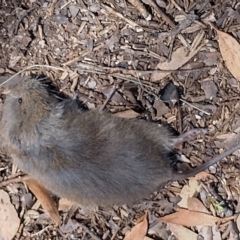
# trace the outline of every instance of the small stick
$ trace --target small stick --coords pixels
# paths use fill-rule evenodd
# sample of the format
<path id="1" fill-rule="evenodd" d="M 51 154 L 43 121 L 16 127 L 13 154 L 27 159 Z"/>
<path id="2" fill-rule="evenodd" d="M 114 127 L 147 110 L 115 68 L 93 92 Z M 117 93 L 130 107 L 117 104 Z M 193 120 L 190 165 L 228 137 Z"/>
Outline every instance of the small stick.
<path id="1" fill-rule="evenodd" d="M 70 218 L 72 218 L 73 214 L 75 213 L 78 208 L 78 205 L 75 203 L 74 203 L 69 210 L 66 217 L 64 221 L 64 224 L 68 224 L 67 223 Z"/>
<path id="2" fill-rule="evenodd" d="M 128 2 L 130 2 L 141 14 L 147 21 L 151 20 L 152 16 L 151 15 L 147 10 L 143 3 L 142 4 L 141 0 L 128 0 Z"/>
<path id="3" fill-rule="evenodd" d="M 96 236 L 93 232 L 89 230 L 90 229 L 83 224 L 82 223 L 78 223 L 81 228 L 90 235 L 91 238 L 95 240 L 102 240 L 100 238 Z"/>
<path id="4" fill-rule="evenodd" d="M 14 34 L 17 35 L 19 27 L 19 26 L 22 21 L 29 13 L 37 8 L 38 7 L 34 7 L 30 9 L 25 11 L 24 13 L 17 22 L 14 30 Z"/>
<path id="5" fill-rule="evenodd" d="M 176 24 L 164 13 L 156 3 L 154 0 L 147 0 L 147 1 L 149 4 L 150 5 L 154 8 L 158 15 L 162 17 L 164 21 L 168 23 L 172 28 L 175 28 L 176 26 Z"/>
<path id="6" fill-rule="evenodd" d="M 127 18 L 120 13 L 117 12 L 113 9 L 105 4 L 101 4 L 102 7 L 110 13 L 113 14 L 118 17 L 122 19 L 128 23 L 131 27 L 135 28 L 140 27 L 137 23 L 128 18 Z M 141 28 L 138 30 L 142 30 Z"/>
<path id="7" fill-rule="evenodd" d="M 114 85 L 110 92 L 107 98 L 104 102 L 100 109 L 102 111 L 103 111 L 107 104 L 110 100 L 114 94 L 116 90 L 116 88 Z"/>
<path id="8" fill-rule="evenodd" d="M 23 182 L 26 180 L 30 179 L 31 178 L 27 175 L 23 175 L 25 176 L 22 176 L 10 179 L 0 182 L 0 187 L 4 187 L 12 183 L 16 183 Z"/>

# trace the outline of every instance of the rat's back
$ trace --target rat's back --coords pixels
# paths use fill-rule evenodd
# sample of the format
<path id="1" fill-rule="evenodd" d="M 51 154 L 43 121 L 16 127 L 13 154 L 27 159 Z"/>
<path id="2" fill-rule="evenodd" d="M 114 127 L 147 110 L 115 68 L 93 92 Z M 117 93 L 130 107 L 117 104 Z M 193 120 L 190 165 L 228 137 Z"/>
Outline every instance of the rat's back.
<path id="1" fill-rule="evenodd" d="M 67 100 L 59 101 L 50 93 L 43 88 L 39 89 L 37 84 L 33 81 L 30 85 L 25 81 L 14 94 L 7 99 L 7 104 L 3 114 L 7 120 L 8 115 L 18 113 L 13 119 L 6 129 L 9 150 L 15 163 L 24 171 L 40 182 L 47 188 L 61 197 L 68 198 L 79 203 L 86 204 L 106 205 L 131 203 L 147 197 L 163 183 L 172 179 L 172 172 L 168 158 L 169 148 L 169 135 L 168 130 L 157 125 L 140 120 L 130 120 L 113 117 L 107 113 L 96 111 L 81 112 L 76 100 Z M 36 103 L 41 108 L 35 110 Z"/>

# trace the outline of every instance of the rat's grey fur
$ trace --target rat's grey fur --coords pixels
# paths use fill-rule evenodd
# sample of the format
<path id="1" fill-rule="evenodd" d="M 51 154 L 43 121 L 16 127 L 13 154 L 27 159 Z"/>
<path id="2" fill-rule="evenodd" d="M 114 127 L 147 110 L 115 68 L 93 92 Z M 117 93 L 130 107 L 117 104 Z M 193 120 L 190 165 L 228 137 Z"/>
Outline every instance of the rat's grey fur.
<path id="1" fill-rule="evenodd" d="M 163 183 L 172 178 L 172 173 L 167 155 L 169 151 L 168 140 L 170 136 L 168 130 L 151 123 L 139 120 L 130 120 L 113 117 L 105 112 L 95 111 L 88 111 L 81 114 L 76 100 L 58 100 L 39 80 L 28 78 L 21 81 L 17 87 L 8 95 L 4 104 L 3 115 L 3 120 L 6 143 L 14 162 L 20 169 L 29 174 L 50 190 L 62 197 L 68 198 L 77 202 L 84 204 L 106 205 L 131 203 L 147 196 Z"/>
<path id="2" fill-rule="evenodd" d="M 42 81 L 31 78 L 24 78 L 8 95 L 4 104 L 2 121 L 4 141 L 14 162 L 21 169 L 37 180 L 45 187 L 60 196 L 85 205 L 108 205 L 130 203 L 134 203 L 147 196 L 162 185 L 171 180 L 185 178 L 196 174 L 222 158 L 220 156 L 187 173 L 174 175 L 168 155 L 173 149 L 172 138 L 168 130 L 155 124 L 140 120 L 131 120 L 113 117 L 109 114 L 95 110 L 82 113 L 76 100 L 61 100 L 51 93 Z M 227 153 L 233 153 L 233 149 Z"/>

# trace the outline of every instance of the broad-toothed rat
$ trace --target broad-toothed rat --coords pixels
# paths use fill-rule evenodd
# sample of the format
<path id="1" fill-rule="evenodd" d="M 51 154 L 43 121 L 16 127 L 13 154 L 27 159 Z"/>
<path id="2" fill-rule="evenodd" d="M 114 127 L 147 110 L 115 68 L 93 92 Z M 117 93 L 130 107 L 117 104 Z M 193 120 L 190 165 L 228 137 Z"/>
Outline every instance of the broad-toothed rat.
<path id="1" fill-rule="evenodd" d="M 98 205 L 103 206 L 117 204 L 134 203 L 148 196 L 162 185 L 169 181 L 183 179 L 194 175 L 208 167 L 236 150 L 238 146 L 187 173 L 175 173 L 172 169 L 169 154 L 173 149 L 176 141 L 170 134 L 168 129 L 142 120 L 131 120 L 114 117 L 102 111 L 92 110 L 82 113 L 77 100 L 60 99 L 49 90 L 51 86 L 44 81 L 31 78 L 23 78 L 19 83 L 7 96 L 3 108 L 2 122 L 3 126 L 4 143 L 8 148 L 14 162 L 19 168 L 37 180 L 48 189 L 59 196 L 64 197 L 84 205 Z"/>

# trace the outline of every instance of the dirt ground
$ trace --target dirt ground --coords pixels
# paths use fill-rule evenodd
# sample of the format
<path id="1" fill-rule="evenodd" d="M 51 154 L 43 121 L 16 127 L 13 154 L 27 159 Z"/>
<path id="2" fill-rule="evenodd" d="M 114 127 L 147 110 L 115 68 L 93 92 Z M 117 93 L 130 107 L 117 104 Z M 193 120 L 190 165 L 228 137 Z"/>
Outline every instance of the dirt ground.
<path id="1" fill-rule="evenodd" d="M 197 166 L 236 144 L 240 134 L 240 105 L 239 101 L 240 59 L 240 2 L 235 0 L 89 0 L 18 1 L 14 0 L 0 0 L 0 84 L 13 75 L 23 70 L 20 75 L 43 74 L 55 82 L 63 92 L 71 97 L 77 96 L 91 109 L 102 106 L 113 90 L 115 91 L 106 106 L 106 110 L 118 116 L 128 118 L 143 118 L 170 125 L 180 133 L 193 128 L 208 128 L 208 134 L 179 147 L 178 152 L 184 162 L 193 167 Z M 10 159 L 3 151 L 0 155 L 0 182 L 10 181 L 0 189 L 10 197 L 9 205 L 15 206 L 5 220 L 0 218 L 0 239 L 123 239 L 132 228 L 141 222 L 146 211 L 148 215 L 145 238 L 141 237 L 140 230 L 136 230 L 131 239 L 214 239 L 239 239 L 240 221 L 239 175 L 240 167 L 238 160 L 240 150 L 210 168 L 198 178 L 170 183 L 160 192 L 155 192 L 145 201 L 133 206 L 125 205 L 107 209 L 101 208 L 94 210 L 82 206 L 77 208 L 71 207 L 62 199 L 52 196 L 59 209 L 61 222 L 58 227 L 25 184 L 13 180 L 19 174 Z M 1 108 L 3 104 L 4 94 L 19 80 L 15 77 L 1 87 Z M 169 221 L 160 218 L 177 212 Z M 0 215 L 9 208 L 2 204 Z M 16 216 L 15 220 L 11 218 L 14 211 Z M 6 233 L 7 228 L 12 229 Z"/>

